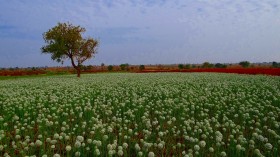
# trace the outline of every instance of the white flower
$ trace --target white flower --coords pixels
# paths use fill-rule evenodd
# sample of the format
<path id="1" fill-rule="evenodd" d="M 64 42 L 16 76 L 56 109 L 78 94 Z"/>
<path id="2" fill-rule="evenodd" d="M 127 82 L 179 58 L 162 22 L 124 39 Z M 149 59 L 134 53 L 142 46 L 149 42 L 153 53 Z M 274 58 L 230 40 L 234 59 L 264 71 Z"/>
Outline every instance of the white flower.
<path id="1" fill-rule="evenodd" d="M 61 127 L 61 131 L 63 132 L 67 129 L 65 127 Z"/>
<path id="2" fill-rule="evenodd" d="M 118 156 L 123 156 L 124 153 L 123 152 L 120 148 L 118 151 Z"/>
<path id="3" fill-rule="evenodd" d="M 199 144 L 201 147 L 205 147 L 206 146 L 206 142 L 204 141 L 200 141 Z"/>
<path id="4" fill-rule="evenodd" d="M 118 150 L 122 150 L 124 148 L 122 146 L 118 146 Z"/>
<path id="5" fill-rule="evenodd" d="M 81 154 L 78 150 L 75 154 L 76 157 L 79 157 Z"/>
<path id="6" fill-rule="evenodd" d="M 254 152 L 255 154 L 260 155 L 261 153 L 259 149 L 255 149 Z"/>
<path id="7" fill-rule="evenodd" d="M 148 155 L 148 157 L 155 157 L 155 154 L 153 152 L 149 152 Z"/>
<path id="8" fill-rule="evenodd" d="M 211 153 L 215 151 L 214 150 L 213 147 L 210 147 L 209 149 L 209 153 L 210 151 Z"/>
<path id="9" fill-rule="evenodd" d="M 236 148 L 239 152 L 242 148 L 242 147 L 239 143 L 237 146 L 236 144 Z"/>
<path id="10" fill-rule="evenodd" d="M 195 151 L 199 151 L 200 149 L 199 145 L 195 145 L 194 148 Z"/>
<path id="11" fill-rule="evenodd" d="M 113 156 L 114 154 L 114 150 L 109 150 L 108 153 L 109 156 Z"/>
<path id="12" fill-rule="evenodd" d="M 60 157 L 60 155 L 58 154 L 54 154 L 53 157 Z"/>
<path id="13" fill-rule="evenodd" d="M 103 138 L 103 140 L 107 141 L 106 140 L 108 139 L 108 135 L 104 135 Z"/>
<path id="14" fill-rule="evenodd" d="M 14 121 L 15 119 L 16 121 L 20 119 L 19 118 L 16 114 L 14 117 Z"/>
<path id="15" fill-rule="evenodd" d="M 91 144 L 92 143 L 92 139 L 87 139 L 87 143 Z"/>
<path id="16" fill-rule="evenodd" d="M 43 136 L 42 135 L 38 135 L 38 137 L 40 140 Z"/>
<path id="17" fill-rule="evenodd" d="M 31 142 L 30 145 L 32 147 L 35 145 L 34 142 Z"/>
<path id="18" fill-rule="evenodd" d="M 35 145 L 37 146 L 41 146 L 42 145 L 42 141 L 38 140 L 36 140 Z"/>
<path id="19" fill-rule="evenodd" d="M 266 143 L 265 146 L 266 149 L 270 150 L 274 147 L 269 143 Z"/>
<path id="20" fill-rule="evenodd" d="M 67 153 L 68 152 L 71 150 L 71 146 L 69 145 L 67 145 L 65 149 L 66 149 Z"/>
<path id="21" fill-rule="evenodd" d="M 221 132 L 217 131 L 215 132 L 216 136 L 216 140 L 217 142 L 221 142 L 223 138 L 223 134 L 222 136 Z"/>
<path id="22" fill-rule="evenodd" d="M 127 149 L 128 145 L 127 143 L 123 143 L 123 148 L 126 149 Z"/>
<path id="23" fill-rule="evenodd" d="M 83 142 L 84 141 L 84 137 L 82 136 L 77 136 L 77 139 L 76 140 L 80 142 Z"/>
<path id="24" fill-rule="evenodd" d="M 99 149 L 95 149 L 95 155 L 99 156 L 100 154 L 100 153 Z"/>
<path id="25" fill-rule="evenodd" d="M 59 134 L 55 133 L 54 136 L 55 139 L 58 139 L 59 138 Z"/>
<path id="26" fill-rule="evenodd" d="M 222 151 L 220 155 L 223 157 L 226 157 L 227 156 L 226 152 Z"/>
<path id="27" fill-rule="evenodd" d="M 135 146 L 136 151 L 140 151 L 141 148 L 140 147 L 138 143 L 136 143 Z"/>
<path id="28" fill-rule="evenodd" d="M 138 156 L 140 157 L 143 156 L 143 152 L 139 151 L 141 152 L 138 152 Z"/>
<path id="29" fill-rule="evenodd" d="M 7 152 L 6 154 L 5 152 L 4 157 L 10 157 L 10 156 Z"/>
<path id="30" fill-rule="evenodd" d="M 78 148 L 81 147 L 81 142 L 80 141 L 76 141 L 74 145 L 74 146 Z"/>
<path id="31" fill-rule="evenodd" d="M 111 144 L 108 144 L 107 147 L 108 150 L 112 150 L 113 148 Z"/>
<path id="32" fill-rule="evenodd" d="M 16 139 L 20 139 L 22 137 L 20 135 L 16 135 L 15 137 Z"/>
<path id="33" fill-rule="evenodd" d="M 157 145 L 159 149 L 162 149 L 164 147 L 162 143 L 160 143 Z"/>

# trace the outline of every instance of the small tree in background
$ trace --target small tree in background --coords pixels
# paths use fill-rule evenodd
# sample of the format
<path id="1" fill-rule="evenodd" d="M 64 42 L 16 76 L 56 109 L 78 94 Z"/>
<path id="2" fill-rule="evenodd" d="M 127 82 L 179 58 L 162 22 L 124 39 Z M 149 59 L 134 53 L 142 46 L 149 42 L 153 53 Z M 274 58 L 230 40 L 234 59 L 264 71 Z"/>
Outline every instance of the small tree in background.
<path id="1" fill-rule="evenodd" d="M 242 61 L 238 64 L 240 65 L 244 68 L 246 68 L 250 66 L 250 62 L 248 61 Z"/>
<path id="2" fill-rule="evenodd" d="M 212 68 L 213 66 L 214 65 L 208 62 L 205 62 L 202 64 L 202 68 Z"/>
<path id="3" fill-rule="evenodd" d="M 280 63 L 278 63 L 274 61 L 273 63 L 272 61 L 272 67 L 275 68 L 280 68 Z"/>
<path id="4" fill-rule="evenodd" d="M 101 63 L 101 69 L 103 72 L 105 64 L 103 63 Z"/>
<path id="5" fill-rule="evenodd" d="M 178 64 L 178 67 L 180 70 L 184 68 L 184 65 L 182 64 Z"/>
<path id="6" fill-rule="evenodd" d="M 122 71 L 127 70 L 129 70 L 129 64 L 127 63 L 125 64 L 121 64 L 120 67 Z"/>
<path id="7" fill-rule="evenodd" d="M 196 68 L 198 67 L 194 64 L 193 63 L 192 68 Z"/>
<path id="8" fill-rule="evenodd" d="M 110 65 L 106 68 L 108 68 L 108 71 L 112 71 L 113 69 L 113 65 Z"/>
<path id="9" fill-rule="evenodd" d="M 144 65 L 140 65 L 139 68 L 140 72 L 141 71 L 145 69 L 145 66 Z"/>
<path id="10" fill-rule="evenodd" d="M 43 33 L 43 37 L 45 41 L 46 45 L 41 48 L 42 53 L 49 54 L 51 54 L 51 58 L 56 61 L 59 62 L 64 63 L 62 62 L 66 59 L 70 59 L 72 65 L 75 69 L 77 72 L 77 77 L 80 77 L 82 64 L 85 61 L 93 57 L 97 52 L 98 41 L 90 37 L 86 39 L 83 38 L 82 35 L 86 30 L 85 28 L 79 26 L 75 26 L 69 23 L 58 23 L 58 25 L 48 30 L 47 32 Z"/>
<path id="11" fill-rule="evenodd" d="M 187 69 L 191 69 L 191 65 L 190 64 L 186 64 L 185 67 Z"/>
<path id="12" fill-rule="evenodd" d="M 225 64 L 217 63 L 213 66 L 215 66 L 215 68 L 226 68 L 228 66 Z"/>

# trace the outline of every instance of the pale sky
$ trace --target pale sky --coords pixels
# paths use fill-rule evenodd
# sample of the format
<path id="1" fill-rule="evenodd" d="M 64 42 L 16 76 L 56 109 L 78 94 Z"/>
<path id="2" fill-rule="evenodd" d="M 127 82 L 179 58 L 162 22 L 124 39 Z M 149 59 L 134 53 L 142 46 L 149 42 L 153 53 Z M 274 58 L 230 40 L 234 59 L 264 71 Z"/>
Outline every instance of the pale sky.
<path id="1" fill-rule="evenodd" d="M 101 63 L 118 65 L 123 63 L 134 64 L 163 64 L 186 63 L 202 63 L 206 61 L 213 63 L 236 63 L 245 60 L 252 62 L 265 62 L 276 61 L 280 62 L 280 0 L 168 0 L 55 0 L 0 0 L 0 67 L 21 67 L 44 66 L 58 66 L 62 64 L 52 61 L 49 55 L 41 54 L 40 48 L 44 45 L 42 34 L 59 22 L 68 22 L 85 27 L 88 31 L 83 35 L 86 37 L 90 36 L 100 41 L 100 46 L 95 57 L 84 64 L 100 65 Z M 64 65 L 70 65 L 68 60 Z"/>

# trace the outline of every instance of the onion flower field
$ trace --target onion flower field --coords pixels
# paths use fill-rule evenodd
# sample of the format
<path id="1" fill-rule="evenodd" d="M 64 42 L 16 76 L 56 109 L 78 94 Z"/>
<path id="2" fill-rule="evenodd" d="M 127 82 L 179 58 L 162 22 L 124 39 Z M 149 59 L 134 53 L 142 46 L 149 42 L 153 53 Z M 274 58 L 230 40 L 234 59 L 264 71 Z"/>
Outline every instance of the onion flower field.
<path id="1" fill-rule="evenodd" d="M 100 156 L 104 157 L 115 156 L 134 157 L 139 156 L 155 157 L 162 156 L 191 157 L 242 156 L 246 157 L 265 156 L 280 157 L 280 77 L 276 76 L 225 74 L 209 73 L 101 73 L 99 74 L 86 74 L 78 78 L 74 75 L 50 76 L 0 80 L 0 156 L 11 157 L 21 156 L 54 157 L 83 157 Z"/>

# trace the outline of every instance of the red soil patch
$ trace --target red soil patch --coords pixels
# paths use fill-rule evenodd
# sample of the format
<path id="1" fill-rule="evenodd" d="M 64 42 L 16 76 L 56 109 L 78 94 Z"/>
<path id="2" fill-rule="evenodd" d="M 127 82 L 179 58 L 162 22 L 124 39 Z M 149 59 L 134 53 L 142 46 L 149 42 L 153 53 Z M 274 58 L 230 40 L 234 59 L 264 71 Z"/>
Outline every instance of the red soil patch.
<path id="1" fill-rule="evenodd" d="M 269 75 L 280 76 L 280 68 L 233 68 L 227 69 L 229 68 L 224 69 L 220 68 L 210 68 L 208 69 L 192 69 L 174 70 L 147 70 L 149 69 L 137 72 L 140 73 L 145 73 L 162 72 L 208 72 L 225 73 L 230 73 L 245 74 L 249 74 L 253 75 L 260 74 Z"/>
<path id="2" fill-rule="evenodd" d="M 0 76 L 19 76 L 34 75 L 44 74 L 47 72 L 41 71 L 23 71 L 25 70 L 14 71 L 2 70 L 4 71 L 0 71 Z"/>

